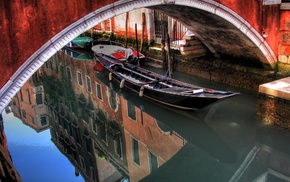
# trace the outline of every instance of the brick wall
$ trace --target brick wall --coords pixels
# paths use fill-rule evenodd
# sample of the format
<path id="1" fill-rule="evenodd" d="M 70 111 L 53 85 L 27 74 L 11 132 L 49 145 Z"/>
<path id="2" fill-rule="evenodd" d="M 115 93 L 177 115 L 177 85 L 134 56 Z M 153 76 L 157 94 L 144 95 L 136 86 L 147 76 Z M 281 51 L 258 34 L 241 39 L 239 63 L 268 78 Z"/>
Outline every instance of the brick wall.
<path id="1" fill-rule="evenodd" d="M 290 105 L 290 101 L 288 100 L 283 99 L 279 98 L 275 98 L 264 94 L 259 93 L 258 95 L 257 108 L 257 118 L 261 120 L 264 124 L 268 125 L 272 124 L 285 128 L 290 128 L 290 121 L 289 117 Z"/>

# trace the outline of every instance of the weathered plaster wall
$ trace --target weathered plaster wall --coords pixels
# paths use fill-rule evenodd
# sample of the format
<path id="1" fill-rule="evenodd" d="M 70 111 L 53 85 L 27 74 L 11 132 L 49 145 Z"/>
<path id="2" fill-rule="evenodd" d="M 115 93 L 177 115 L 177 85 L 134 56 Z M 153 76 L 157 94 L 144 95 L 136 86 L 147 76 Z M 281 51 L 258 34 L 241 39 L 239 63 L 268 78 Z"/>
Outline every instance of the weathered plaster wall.
<path id="1" fill-rule="evenodd" d="M 290 11 L 281 11 L 280 20 L 280 28 L 279 45 L 279 56 L 278 58 L 279 62 L 284 63 L 290 64 Z"/>
<path id="2" fill-rule="evenodd" d="M 40 0 L 36 1 L 32 0 L 27 0 L 23 1 L 0 1 L 0 7 L 1 11 L 0 16 L 0 33 L 1 31 L 0 41 L 5 48 L 0 49 L 0 73 L 1 71 L 0 88 L 4 85 L 16 70 L 40 47 L 51 38 L 70 24 L 94 10 L 116 1 L 117 0 L 93 0 L 89 1 L 83 0 L 72 0 L 68 2 L 64 0 Z"/>
<path id="3" fill-rule="evenodd" d="M 277 56 L 278 52 L 278 43 L 279 39 L 277 35 L 277 32 L 279 32 L 280 15 L 280 6 L 279 4 L 275 5 L 263 5 L 263 0 L 250 1 L 238 0 L 217 0 L 217 1 L 233 10 L 239 15 L 249 22 L 254 29 L 261 34 L 264 32 L 268 35 L 266 39 L 265 40 L 269 45 L 272 49 L 275 55 Z"/>

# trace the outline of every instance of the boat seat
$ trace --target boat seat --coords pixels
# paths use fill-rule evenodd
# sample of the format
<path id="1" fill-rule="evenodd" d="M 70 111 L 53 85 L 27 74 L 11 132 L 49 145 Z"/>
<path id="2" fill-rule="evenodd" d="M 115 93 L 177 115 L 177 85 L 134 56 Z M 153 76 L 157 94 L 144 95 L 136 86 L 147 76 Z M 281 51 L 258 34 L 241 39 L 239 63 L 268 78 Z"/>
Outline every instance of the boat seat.
<path id="1" fill-rule="evenodd" d="M 156 83 L 150 83 L 149 86 L 154 87 L 156 86 Z"/>
<path id="2" fill-rule="evenodd" d="M 162 85 L 161 84 L 157 84 L 153 87 L 157 89 L 163 88 L 162 87 Z"/>
<path id="3" fill-rule="evenodd" d="M 146 82 L 146 78 L 143 77 L 139 80 L 142 82 Z"/>

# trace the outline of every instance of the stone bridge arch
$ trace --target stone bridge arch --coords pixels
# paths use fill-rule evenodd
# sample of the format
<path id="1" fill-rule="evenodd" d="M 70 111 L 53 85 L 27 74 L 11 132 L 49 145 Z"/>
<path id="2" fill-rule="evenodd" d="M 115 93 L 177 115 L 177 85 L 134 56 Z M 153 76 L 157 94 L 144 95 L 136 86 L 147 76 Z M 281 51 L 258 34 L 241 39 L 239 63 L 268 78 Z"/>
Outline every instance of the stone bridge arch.
<path id="1" fill-rule="evenodd" d="M 197 34 L 204 43 L 214 55 L 219 56 L 220 54 L 239 58 L 243 58 L 261 62 L 261 64 L 270 67 L 276 62 L 276 57 L 270 47 L 261 35 L 244 19 L 232 10 L 221 4 L 214 1 L 186 0 L 121 0 L 98 9 L 81 18 L 58 33 L 43 45 L 21 65 L 19 69 L 12 76 L 0 91 L 0 111 L 1 113 L 28 79 L 53 55 L 75 37 L 105 20 L 129 11 L 140 8 L 148 8 L 165 13 L 181 22 L 190 29 Z M 221 28 L 227 33 L 218 32 L 218 35 L 213 36 L 209 36 L 209 33 L 213 33 Z M 189 12 L 194 12 L 194 16 L 190 16 Z M 223 44 L 228 48 L 224 50 Z M 210 21 L 209 24 L 206 20 Z"/>

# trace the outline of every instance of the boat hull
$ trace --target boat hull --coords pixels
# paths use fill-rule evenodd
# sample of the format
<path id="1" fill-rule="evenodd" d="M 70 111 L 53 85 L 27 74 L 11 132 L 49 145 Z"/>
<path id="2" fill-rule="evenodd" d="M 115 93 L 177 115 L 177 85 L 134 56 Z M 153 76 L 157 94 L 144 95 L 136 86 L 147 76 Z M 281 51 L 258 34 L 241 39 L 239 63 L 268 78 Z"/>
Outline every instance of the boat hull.
<path id="1" fill-rule="evenodd" d="M 133 92 L 141 97 L 145 97 L 151 100 L 170 106 L 177 108 L 189 110 L 198 110 L 203 108 L 219 100 L 218 98 L 210 98 L 190 97 L 169 93 L 157 91 L 152 89 L 144 88 L 143 93 L 144 94 L 139 94 L 143 91 L 141 91 L 141 86 L 136 85 L 131 83 L 127 81 L 125 81 L 123 86 L 121 86 L 122 81 L 123 79 L 117 75 L 113 73 L 113 78 L 120 86 L 121 87 L 125 88 Z"/>
<path id="2" fill-rule="evenodd" d="M 141 97 L 144 97 L 157 102 L 170 106 L 181 109 L 192 110 L 196 110 L 201 109 L 218 101 L 237 95 L 237 93 L 230 92 L 224 91 L 220 91 L 204 88 L 194 85 L 169 78 L 164 78 L 164 76 L 158 74 L 142 68 L 127 63 L 123 63 L 115 59 L 105 55 L 100 54 L 96 54 L 97 58 L 102 65 L 109 71 L 108 80 L 114 80 L 118 83 L 120 88 L 125 88 L 137 94 Z"/>

